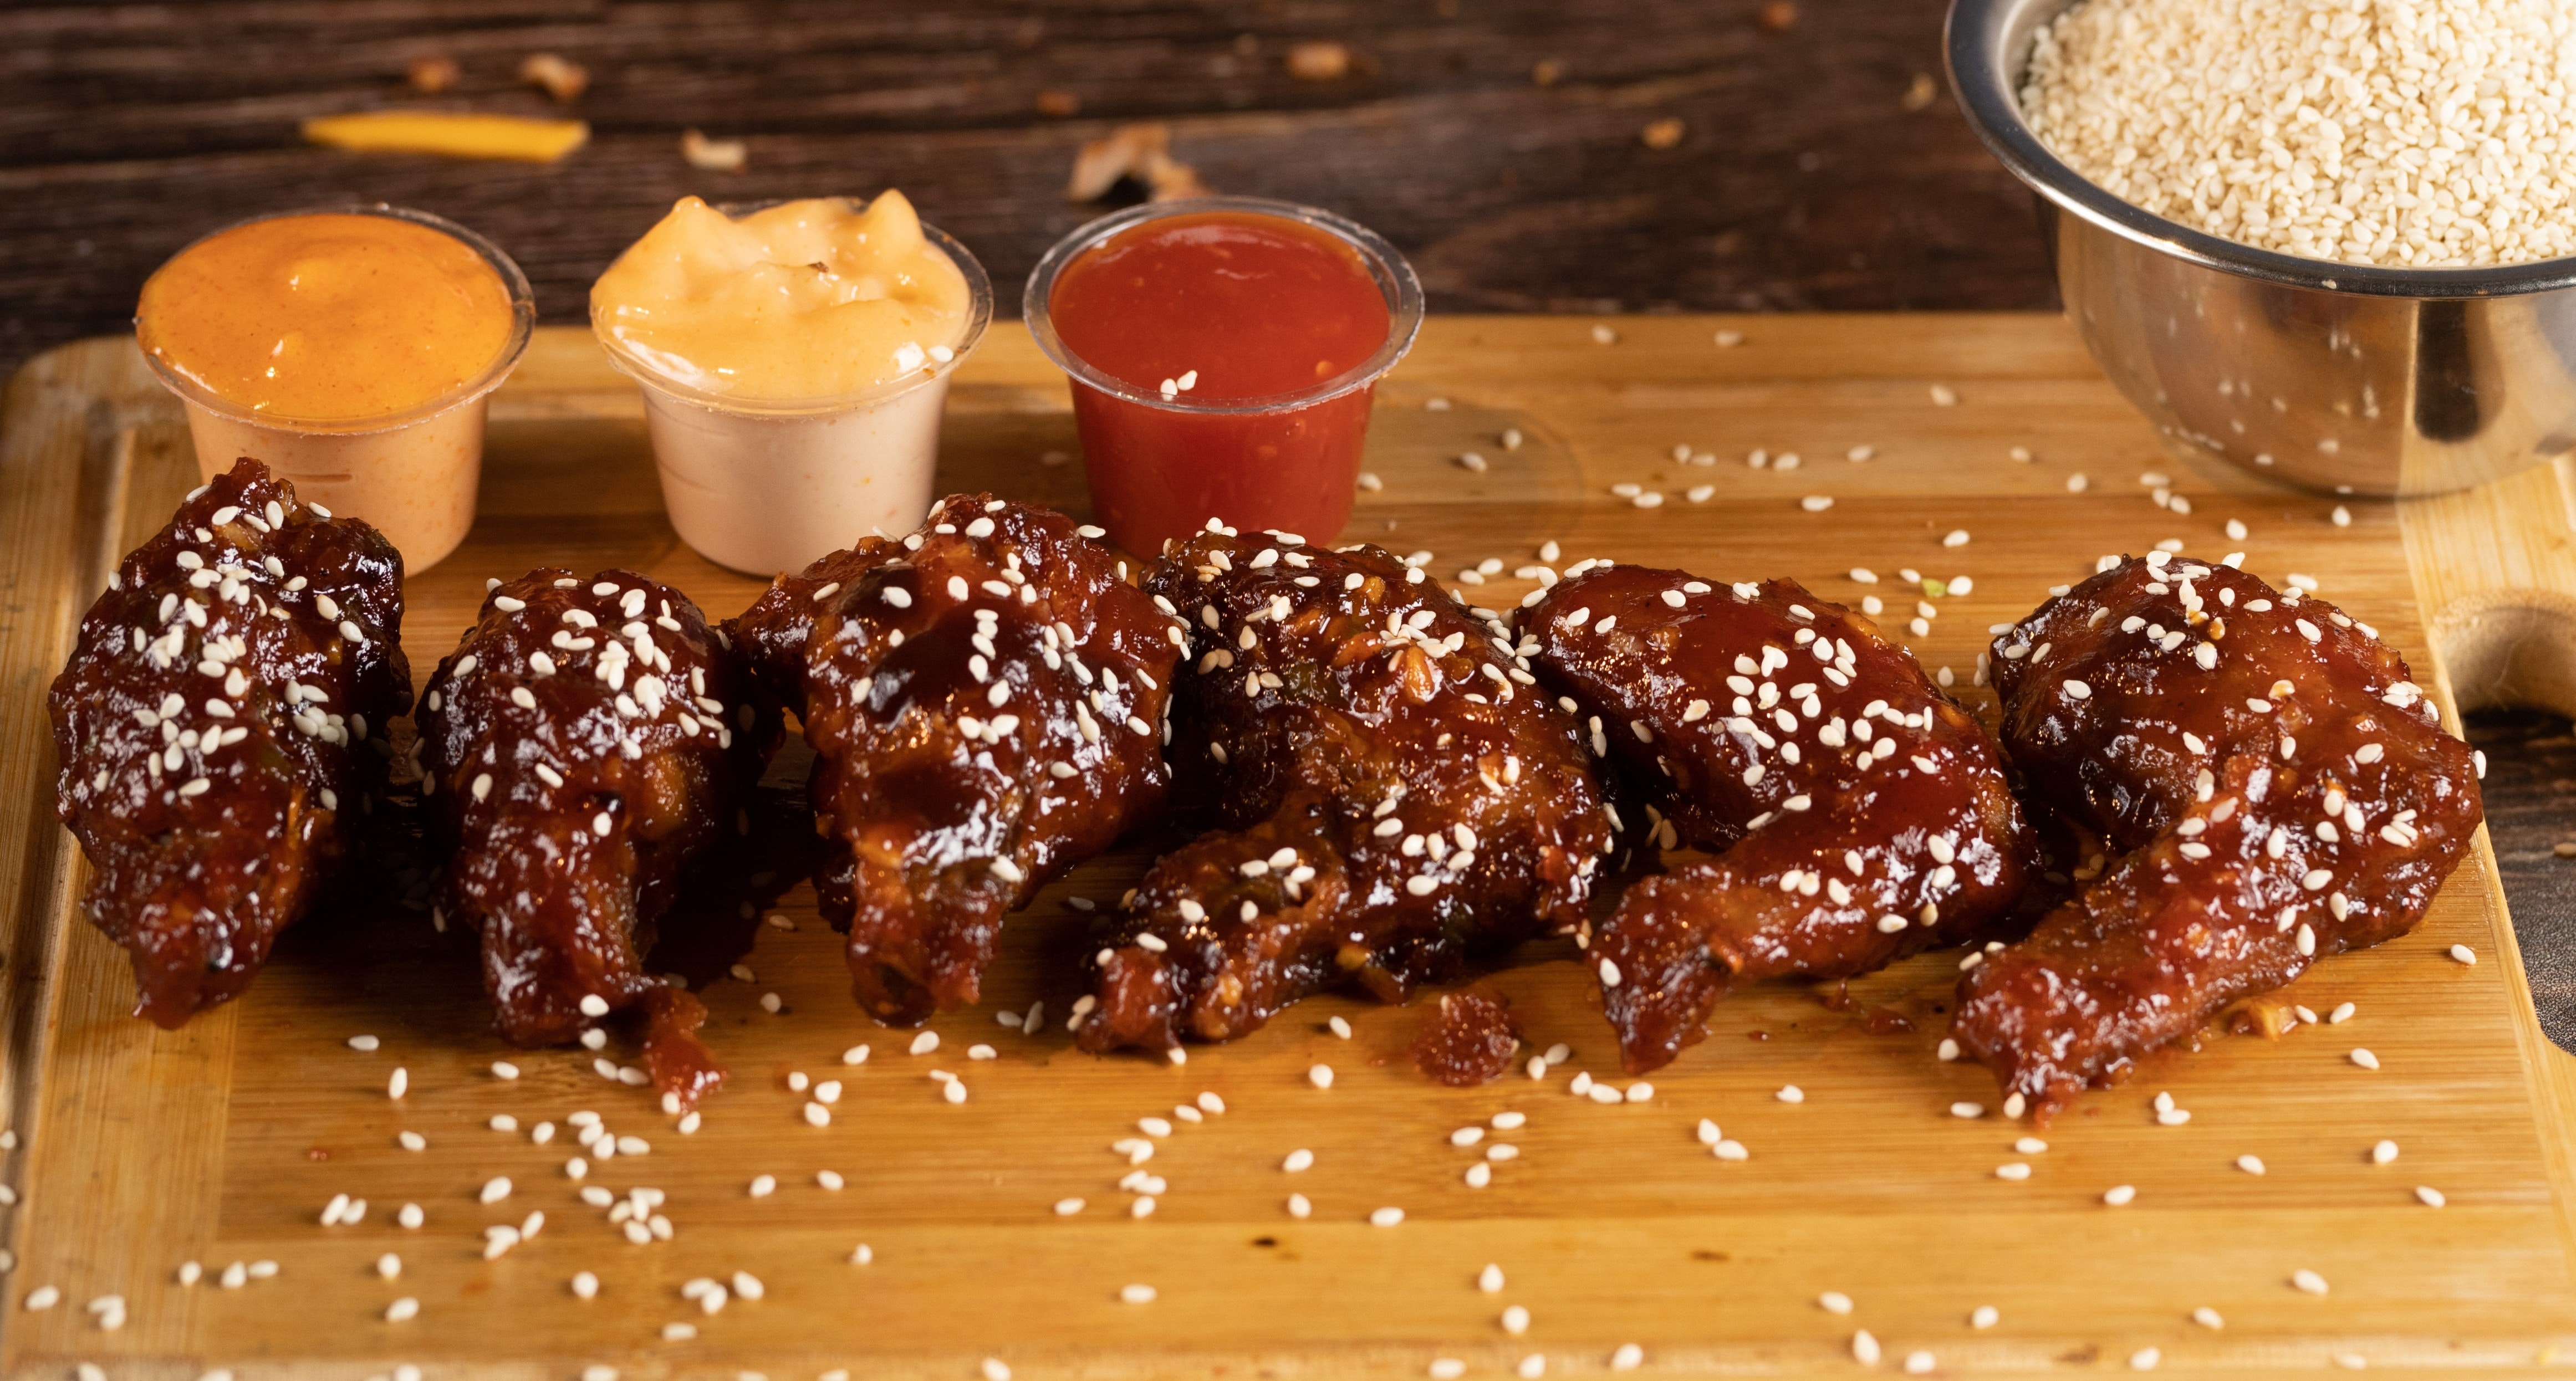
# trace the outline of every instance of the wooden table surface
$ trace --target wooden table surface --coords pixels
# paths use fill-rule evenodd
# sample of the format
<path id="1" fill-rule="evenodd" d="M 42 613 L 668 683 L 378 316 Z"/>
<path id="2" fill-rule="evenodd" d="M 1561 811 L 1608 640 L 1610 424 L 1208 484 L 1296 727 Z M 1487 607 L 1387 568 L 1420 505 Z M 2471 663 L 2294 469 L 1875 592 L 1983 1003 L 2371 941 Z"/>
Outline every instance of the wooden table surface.
<path id="1" fill-rule="evenodd" d="M 2056 296 L 2026 195 L 1977 145 L 1939 83 L 1941 0 L 943 0 L 930 4 L 613 4 L 598 0 L 351 0 L 347 3 L 10 6 L 0 24 L 0 375 L 51 345 L 124 327 L 143 276 L 202 231 L 263 210 L 337 200 L 388 200 L 438 212 L 484 230 L 526 268 L 548 321 L 578 321 L 591 278 L 678 195 L 747 199 L 899 186 L 982 257 L 1007 304 L 1044 247 L 1100 208 L 1067 203 L 1061 190 L 1078 147 L 1125 121 L 1166 121 L 1176 155 L 1214 189 L 1325 203 L 1388 234 L 1417 266 L 1436 312 L 2049 308 Z M 2521 716 L 2474 727 L 2499 768 L 2488 786 L 2497 852 L 2546 1024 L 2576 1050 L 2576 865 L 2551 849 L 2576 833 L 2576 763 L 2563 717 Z M 591 144 L 556 166 L 476 164 L 324 152 L 297 141 L 302 118 L 401 103 L 578 116 L 593 126 Z M 521 58 L 543 50 L 586 65 L 592 87 L 568 108 L 515 80 Z M 692 170 L 677 147 L 686 128 L 748 142 L 748 168 L 732 175 Z M 1289 75 L 1292 44 L 1341 42 L 1350 71 L 1324 82 Z M 457 62 L 460 82 L 434 101 L 406 90 L 405 69 L 430 56 Z M 1646 128 L 1678 119 L 1678 142 L 1649 148 Z"/>

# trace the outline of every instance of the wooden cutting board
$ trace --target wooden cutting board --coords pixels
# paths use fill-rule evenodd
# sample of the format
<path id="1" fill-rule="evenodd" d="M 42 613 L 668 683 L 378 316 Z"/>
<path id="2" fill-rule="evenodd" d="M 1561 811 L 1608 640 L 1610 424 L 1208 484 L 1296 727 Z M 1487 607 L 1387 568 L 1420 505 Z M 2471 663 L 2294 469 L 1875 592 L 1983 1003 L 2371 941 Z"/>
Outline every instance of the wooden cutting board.
<path id="1" fill-rule="evenodd" d="M 85 867 L 54 819 L 42 693 L 111 560 L 159 524 L 193 479 L 185 432 L 126 340 L 63 348 L 18 376 L 1 412 L 0 1013 L 15 1271 L 0 1279 L 0 1374 L 56 1378 L 91 1360 L 116 1377 L 359 1377 L 414 1363 L 435 1377 L 716 1376 L 972 1378 L 993 1357 L 1021 1376 L 1421 1376 L 1441 1357 L 1477 1376 L 1602 1373 L 1633 1342 L 1648 1373 L 1847 1371 L 1866 1328 L 1892 1371 L 1919 1350 L 1941 1371 L 2109 1368 L 2153 1347 L 2169 1369 L 2271 1372 L 2363 1358 L 2375 1369 L 2523 1369 L 2576 1346 L 2575 1063 L 2540 1039 L 2484 839 L 2413 937 L 2324 965 L 2286 997 L 2351 1019 L 2165 1058 L 2044 1129 L 1950 1110 L 1997 1099 L 1983 1070 L 1936 1062 L 1957 955 L 1931 954 L 1833 993 L 1784 983 L 1739 995 L 1645 1101 L 1606 1106 L 1568 1094 L 1573 1075 L 1616 1076 L 1612 1043 L 1570 944 L 1535 944 L 1500 978 L 1536 1048 L 1572 1048 L 1552 1073 L 1459 1092 L 1427 1083 L 1404 1054 L 1427 1013 L 1327 997 L 1185 1065 L 1079 1054 L 1062 1028 L 1085 926 L 1068 897 L 1114 898 L 1147 862 L 1141 846 L 1092 862 L 1018 918 L 983 1007 L 939 1018 L 935 1054 L 863 1018 L 807 888 L 701 936 L 696 963 L 753 973 L 706 989 L 733 1080 L 692 1136 L 577 1050 L 511 1052 L 490 1033 L 470 955 L 395 905 L 309 920 L 243 1001 L 167 1034 L 134 1020 L 123 956 L 72 917 Z M 1508 609 L 1540 544 L 1737 580 L 1789 574 L 1839 602 L 1878 594 L 1901 631 L 1920 597 L 1896 573 L 1974 578 L 1909 639 L 1965 696 L 1986 634 L 2111 554 L 2176 539 L 2204 559 L 2239 550 L 2272 581 L 2297 571 L 2396 642 L 2449 710 L 2485 695 L 2566 696 L 2576 588 L 2567 466 L 2406 507 L 2334 503 L 2169 459 L 2054 317 L 1626 319 L 1466 318 L 1437 320 L 1381 393 L 1354 537 L 1432 553 L 1441 579 L 1491 557 L 1504 573 L 1471 594 Z M 479 524 L 464 549 L 410 586 L 412 664 L 425 673 L 465 626 L 486 579 L 543 563 L 641 568 L 729 616 L 757 589 L 681 547 L 665 523 L 635 394 L 577 330 L 548 329 L 495 402 Z M 942 483 L 1084 509 L 1063 383 L 1007 322 L 958 377 Z M 581 1109 L 651 1148 L 595 1165 L 587 1184 L 663 1190 L 673 1240 L 632 1246 L 561 1170 Z M 1134 1219 L 1113 1143 L 1206 1090 L 1228 1109 L 1158 1140 L 1156 1212 Z M 679 1287 L 741 1270 L 767 1289 L 707 1316 Z M 794 1073 L 845 1084 L 829 1127 L 807 1126 Z M 482 1229 L 535 1211 L 544 1232 L 493 1262 Z M 1510 1110 L 1527 1125 L 1462 1148 L 1450 1133 Z M 1722 1163 L 1693 1136 L 1706 1117 L 1751 1153 Z M 1497 1140 L 1520 1149 L 1477 1190 L 1462 1175 Z M 1042 999 L 1051 1015 L 1033 1037 L 995 1021 Z M 356 1226 L 319 1225 L 340 1193 L 368 1201 Z M 215 1280 L 234 1261 L 278 1266 L 236 1290 Z M 2152 503 L 2148 472 L 2167 474 L 2189 514 Z M 962 1073 L 970 1101 L 943 1103 L 931 1068 Z M 110 1332 L 84 1306 L 114 1293 L 128 1320 Z M 2194 1117 L 2158 1126 L 2159 1091 Z M 1878 1007 L 1911 1029 L 1873 1033 Z"/>

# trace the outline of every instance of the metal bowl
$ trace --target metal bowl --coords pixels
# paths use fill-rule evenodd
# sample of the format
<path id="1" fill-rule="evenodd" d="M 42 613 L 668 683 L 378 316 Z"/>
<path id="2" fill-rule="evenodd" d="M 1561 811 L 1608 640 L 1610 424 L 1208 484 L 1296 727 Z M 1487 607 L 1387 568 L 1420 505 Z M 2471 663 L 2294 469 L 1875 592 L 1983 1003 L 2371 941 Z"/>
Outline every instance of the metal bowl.
<path id="1" fill-rule="evenodd" d="M 2135 207 L 2088 181 L 2046 149 L 2023 122 L 2018 95 L 2034 32 L 2075 0 L 1953 0 L 1945 35 L 1951 84 L 1973 128 L 2004 165 L 2033 189 L 2065 304 L 2098 364 L 2179 453 L 2208 457 L 2295 485 L 2342 494 L 2421 495 L 2465 489 L 2547 462 L 2576 446 L 2576 259 L 2477 269 L 2417 270 L 2343 264 L 2260 250 L 2207 234 Z"/>

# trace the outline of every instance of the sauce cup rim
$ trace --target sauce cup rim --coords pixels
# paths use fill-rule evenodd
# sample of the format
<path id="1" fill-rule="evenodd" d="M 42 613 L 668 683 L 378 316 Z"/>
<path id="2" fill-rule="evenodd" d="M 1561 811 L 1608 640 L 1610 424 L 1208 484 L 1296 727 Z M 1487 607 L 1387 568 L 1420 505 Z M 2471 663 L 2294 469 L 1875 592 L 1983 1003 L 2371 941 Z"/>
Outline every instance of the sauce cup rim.
<path id="1" fill-rule="evenodd" d="M 1325 402 L 1376 383 L 1407 353 L 1419 333 L 1426 309 L 1418 278 L 1405 258 L 1383 237 L 1348 218 L 1326 210 L 1279 199 L 1245 196 L 1211 196 L 1145 203 L 1092 220 L 1059 240 L 1032 270 L 1023 293 L 1023 318 L 1043 353 L 1078 383 L 1131 403 L 1170 412 L 1227 415 L 1285 412 Z M 1390 320 L 1387 340 L 1371 356 L 1338 375 L 1302 389 L 1262 396 L 1216 401 L 1164 395 L 1111 376 L 1075 355 L 1055 329 L 1050 300 L 1057 278 L 1077 257 L 1131 227 L 1170 216 L 1233 210 L 1295 221 L 1336 236 L 1359 254 L 1388 303 Z"/>
<path id="2" fill-rule="evenodd" d="M 612 366 L 666 397 L 727 415 L 787 419 L 834 415 L 867 409 L 945 378 L 965 363 L 982 342 L 992 318 L 994 302 L 989 276 L 975 255 L 959 240 L 925 220 L 919 223 L 925 239 L 948 258 L 964 278 L 969 294 L 965 320 L 947 361 L 932 360 L 903 377 L 844 394 L 792 399 L 747 398 L 708 390 L 676 379 L 613 338 L 603 327 L 595 302 L 588 313 L 593 333 Z M 864 207 L 874 199 L 840 195 L 811 198 L 779 198 L 714 204 L 714 209 L 734 219 L 795 200 L 830 200 Z"/>
<path id="3" fill-rule="evenodd" d="M 532 287 L 515 261 L 486 236 L 436 214 L 381 202 L 351 202 L 300 207 L 247 217 L 202 234 L 164 261 L 165 265 L 207 241 L 243 227 L 274 220 L 317 215 L 368 215 L 409 222 L 443 233 L 474 251 L 500 278 L 510 305 L 513 327 L 502 348 L 484 371 L 439 397 L 392 414 L 351 419 L 312 419 L 254 410 L 226 398 L 151 353 L 141 352 L 145 363 L 162 384 L 186 402 L 231 421 L 270 430 L 303 434 L 366 435 L 400 430 L 487 394 L 504 382 L 523 357 L 533 337 L 536 315 Z"/>

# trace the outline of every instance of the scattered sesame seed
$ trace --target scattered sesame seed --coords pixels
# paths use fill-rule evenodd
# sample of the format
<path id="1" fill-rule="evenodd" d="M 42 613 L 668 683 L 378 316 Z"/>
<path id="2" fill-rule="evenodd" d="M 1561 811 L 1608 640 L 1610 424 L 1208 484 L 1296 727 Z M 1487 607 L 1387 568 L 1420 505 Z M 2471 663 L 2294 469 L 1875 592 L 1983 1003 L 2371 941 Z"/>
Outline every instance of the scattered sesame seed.
<path id="1" fill-rule="evenodd" d="M 1995 1327 L 2000 1319 L 1999 1309 L 1991 1305 L 1980 1305 L 1969 1316 L 1970 1327 L 1981 1330 Z"/>
<path id="2" fill-rule="evenodd" d="M 2354 1048 L 2349 1054 L 2349 1058 L 2353 1064 L 2365 1069 L 2375 1071 L 2380 1068 L 2380 1062 L 2374 1053 L 2366 1048 Z"/>
<path id="3" fill-rule="evenodd" d="M 1332 1088 L 1335 1076 L 1332 1066 L 1319 1063 L 1310 1067 L 1307 1073 L 1308 1080 L 1312 1086 L 1320 1090 Z"/>
<path id="4" fill-rule="evenodd" d="M 2329 1294 L 2330 1286 L 2324 1278 L 2312 1270 L 2302 1268 L 2294 1272 L 2290 1280 L 2293 1287 L 2301 1292 L 2318 1296 Z"/>
<path id="5" fill-rule="evenodd" d="M 1391 1206 L 1378 1208 L 1370 1213 L 1368 1220 L 1372 1226 L 1384 1228 L 1399 1225 L 1404 1221 L 1405 1213 L 1403 1209 Z"/>
<path id="6" fill-rule="evenodd" d="M 1308 1217 L 1312 1210 L 1311 1202 L 1302 1194 L 1293 1193 L 1286 1199 L 1286 1211 L 1294 1218 L 1303 1219 Z"/>
<path id="7" fill-rule="evenodd" d="M 1793 1084 L 1783 1086 L 1776 1092 L 1775 1097 L 1781 1102 L 1794 1104 L 1801 1103 L 1805 1100 L 1805 1094 L 1799 1086 Z"/>
<path id="8" fill-rule="evenodd" d="M 1158 1291 L 1151 1285 L 1139 1283 L 1132 1283 L 1122 1287 L 1118 1295 L 1122 1302 L 1133 1305 L 1140 1305 L 1155 1301 Z"/>
<path id="9" fill-rule="evenodd" d="M 2452 960 L 2465 966 L 2472 966 L 2478 961 L 2475 952 L 2466 944 L 2452 944 L 2446 952 Z"/>
<path id="10" fill-rule="evenodd" d="M 1642 1346 L 1633 1342 L 1620 1345 L 1613 1353 L 1610 1363 L 1611 1370 L 1615 1372 L 1624 1372 L 1636 1370 L 1642 1363 L 1644 1356 Z"/>
<path id="11" fill-rule="evenodd" d="M 488 1205 L 506 1199 L 512 1191 L 511 1181 L 507 1177 L 497 1176 L 487 1181 L 482 1187 L 478 1196 L 481 1203 Z"/>
<path id="12" fill-rule="evenodd" d="M 1853 1312 L 1855 1306 L 1851 1297 L 1842 1292 L 1828 1290 L 1818 1296 L 1818 1305 L 1827 1312 L 1838 1315 L 1847 1315 Z"/>
<path id="13" fill-rule="evenodd" d="M 2134 1201 L 2136 1194 L 2135 1186 L 2122 1184 L 2105 1191 L 2101 1199 L 2106 1205 L 2115 1207 L 2124 1206 Z"/>
<path id="14" fill-rule="evenodd" d="M 1489 1263 L 1478 1273 L 1477 1282 L 1478 1289 L 1485 1293 L 1499 1293 L 1505 1286 L 1506 1280 L 1503 1270 L 1495 1263 Z"/>
<path id="15" fill-rule="evenodd" d="M 1334 1015 L 1328 1021 L 1327 1025 L 1333 1035 L 1346 1040 L 1353 1038 L 1353 1031 L 1349 1022 L 1341 1015 Z"/>
<path id="16" fill-rule="evenodd" d="M 2236 1158 L 2234 1164 L 2241 1171 L 2258 1176 L 2264 1175 L 2268 1169 L 2259 1155 L 2243 1154 Z"/>
<path id="17" fill-rule="evenodd" d="M 2224 1317 L 2216 1309 L 2206 1306 L 2199 1306 L 2192 1311 L 2190 1317 L 2195 1324 L 2213 1330 L 2219 1330 L 2225 1327 Z"/>
<path id="18" fill-rule="evenodd" d="M 1850 1342 L 1850 1350 L 1855 1360 L 1866 1366 L 1874 1366 L 1881 1360 L 1882 1352 L 1879 1342 L 1867 1329 L 1855 1330 Z"/>
<path id="19" fill-rule="evenodd" d="M 388 1097 L 399 1100 L 404 1097 L 408 1088 L 408 1073 L 406 1068 L 398 1067 L 392 1072 L 387 1085 Z"/>
<path id="20" fill-rule="evenodd" d="M 1526 1307 L 1517 1304 L 1505 1307 L 1500 1317 L 1500 1325 L 1507 1334 L 1514 1336 L 1520 1336 L 1526 1333 L 1530 1323 L 1530 1314 Z"/>
<path id="21" fill-rule="evenodd" d="M 908 1048 L 908 1053 L 915 1056 L 926 1054 L 936 1050 L 941 1042 L 937 1031 L 924 1030 L 913 1039 Z"/>
<path id="22" fill-rule="evenodd" d="M 2156 1369 L 2161 1360 L 2161 1350 L 2150 1345 L 2133 1352 L 2128 1360 L 2132 1370 L 2149 1371 Z"/>
<path id="23" fill-rule="evenodd" d="M 2010 1162 L 1998 1166 L 1993 1173 L 1996 1178 L 2008 1181 L 2025 1181 L 2031 1176 L 2031 1167 L 2025 1162 Z"/>
<path id="24" fill-rule="evenodd" d="M 777 1183 L 774 1176 L 767 1174 L 757 1175 L 748 1185 L 748 1196 L 756 1199 L 766 1197 L 774 1193 Z"/>
<path id="25" fill-rule="evenodd" d="M 2417 1186 L 2414 1191 L 2415 1197 L 2424 1205 L 2437 1208 L 2446 1206 L 2447 1198 L 2438 1190 L 2429 1186 Z"/>

